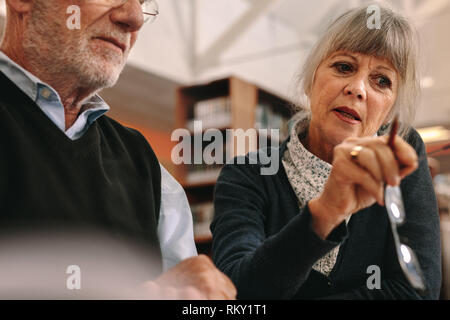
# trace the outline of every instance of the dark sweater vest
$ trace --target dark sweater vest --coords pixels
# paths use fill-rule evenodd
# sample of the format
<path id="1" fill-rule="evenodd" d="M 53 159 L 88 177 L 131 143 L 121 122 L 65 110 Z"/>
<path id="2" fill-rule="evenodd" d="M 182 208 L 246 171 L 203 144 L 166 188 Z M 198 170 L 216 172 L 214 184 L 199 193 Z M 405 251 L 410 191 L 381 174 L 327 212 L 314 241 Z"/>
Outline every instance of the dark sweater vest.
<path id="1" fill-rule="evenodd" d="M 115 238 L 131 241 L 156 256 L 156 274 L 161 271 L 161 254 L 157 233 L 161 196 L 161 175 L 159 163 L 152 149 L 140 133 L 124 126 L 106 116 L 99 117 L 79 140 L 72 141 L 45 115 L 39 107 L 2 73 L 0 75 L 0 229 L 49 227 L 54 228 L 86 228 L 105 231 Z"/>

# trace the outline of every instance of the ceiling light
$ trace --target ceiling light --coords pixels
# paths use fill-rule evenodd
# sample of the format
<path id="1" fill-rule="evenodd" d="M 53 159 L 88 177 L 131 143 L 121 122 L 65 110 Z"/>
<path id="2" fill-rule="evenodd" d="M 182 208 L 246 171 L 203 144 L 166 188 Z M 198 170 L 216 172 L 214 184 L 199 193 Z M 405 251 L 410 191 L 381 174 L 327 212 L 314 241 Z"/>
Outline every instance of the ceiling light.
<path id="1" fill-rule="evenodd" d="M 448 140 L 450 139 L 450 130 L 447 129 L 442 126 L 436 126 L 432 127 L 422 128 L 417 130 L 424 142 L 425 143 L 430 143 Z"/>
<path id="2" fill-rule="evenodd" d="M 435 82 L 433 78 L 428 76 L 421 79 L 420 84 L 423 89 L 429 88 L 434 86 Z"/>

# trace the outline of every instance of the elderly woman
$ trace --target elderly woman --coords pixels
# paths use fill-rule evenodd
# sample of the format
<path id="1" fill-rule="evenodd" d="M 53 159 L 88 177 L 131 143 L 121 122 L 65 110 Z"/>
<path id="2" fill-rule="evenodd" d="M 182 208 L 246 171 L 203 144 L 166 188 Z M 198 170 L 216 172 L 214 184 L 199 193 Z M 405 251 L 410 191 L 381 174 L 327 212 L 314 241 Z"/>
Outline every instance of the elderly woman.
<path id="1" fill-rule="evenodd" d="M 422 140 L 416 131 L 408 126 L 414 114 L 415 94 L 418 89 L 415 35 L 407 20 L 388 9 L 381 7 L 381 29 L 368 29 L 366 8 L 357 8 L 346 13 L 333 22 L 313 49 L 306 61 L 302 72 L 300 86 L 309 103 L 296 116 L 289 138 L 277 149 L 282 165 L 276 175 L 260 175 L 261 164 L 249 164 L 248 154 L 246 164 L 229 164 L 224 167 L 218 180 L 215 192 L 215 218 L 211 226 L 213 234 L 213 260 L 221 270 L 231 278 L 238 290 L 238 297 L 245 299 L 273 298 L 278 299 L 316 298 L 335 299 L 438 299 L 441 282 L 441 260 L 438 211 Z M 384 202 L 384 188 L 386 184 L 401 187 L 406 211 L 406 223 L 398 229 L 401 237 L 415 251 L 422 268 L 427 290 L 419 293 L 408 282 L 400 267 Z M 394 115 L 400 115 L 400 130 L 391 149 L 388 145 L 388 133 Z"/>

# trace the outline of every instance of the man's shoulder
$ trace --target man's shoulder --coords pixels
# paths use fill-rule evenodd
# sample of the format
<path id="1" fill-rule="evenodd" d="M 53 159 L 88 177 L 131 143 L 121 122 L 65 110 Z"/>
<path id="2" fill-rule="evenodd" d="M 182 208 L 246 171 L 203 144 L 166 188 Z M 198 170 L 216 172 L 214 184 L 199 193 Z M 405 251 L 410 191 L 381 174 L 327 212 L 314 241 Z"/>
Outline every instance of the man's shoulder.
<path id="1" fill-rule="evenodd" d="M 164 166 L 160 164 L 161 174 L 162 179 L 161 180 L 161 188 L 162 194 L 182 195 L 186 194 L 183 188 L 180 184 L 169 172 Z"/>
<path id="2" fill-rule="evenodd" d="M 97 120 L 99 125 L 104 132 L 109 135 L 116 135 L 122 139 L 132 140 L 128 142 L 137 143 L 148 145 L 151 148 L 150 144 L 144 136 L 137 130 L 133 128 L 125 126 L 116 120 L 108 116 L 104 115 Z"/>
<path id="3" fill-rule="evenodd" d="M 137 130 L 130 127 L 128 127 L 122 124 L 116 120 L 106 115 L 104 115 L 97 120 L 101 127 L 108 128 L 117 131 L 118 134 L 134 137 L 138 137 L 140 138 L 144 136 Z"/>
<path id="4" fill-rule="evenodd" d="M 137 130 L 133 128 L 124 125 L 110 117 L 104 115 L 97 120 L 98 124 L 101 130 L 106 136 L 107 139 L 111 139 L 115 138 L 124 142 L 128 149 L 139 150 L 146 150 L 157 160 L 156 154 L 155 153 L 147 139 Z"/>

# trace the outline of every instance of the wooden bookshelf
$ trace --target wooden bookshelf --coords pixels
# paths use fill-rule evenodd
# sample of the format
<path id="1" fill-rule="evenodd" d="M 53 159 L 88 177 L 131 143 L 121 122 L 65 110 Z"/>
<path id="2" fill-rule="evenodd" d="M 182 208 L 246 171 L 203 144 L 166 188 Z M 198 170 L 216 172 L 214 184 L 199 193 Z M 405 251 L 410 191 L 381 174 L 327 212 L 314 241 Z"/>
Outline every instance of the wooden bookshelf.
<path id="1" fill-rule="evenodd" d="M 267 117 L 268 112 L 273 124 L 278 124 L 284 128 L 278 128 L 287 133 L 287 121 L 292 115 L 290 105 L 288 101 L 256 85 L 235 77 L 230 77 L 198 85 L 179 87 L 176 92 L 175 127 L 188 129 L 193 135 L 192 126 L 193 120 L 207 120 L 208 125 L 202 128 L 204 133 L 209 128 L 214 128 L 222 131 L 224 142 L 226 137 L 225 130 L 230 129 L 241 129 L 245 131 L 252 128 L 264 128 L 265 124 L 259 118 L 262 112 Z M 212 204 L 215 184 L 221 169 L 221 165 L 204 165 L 205 171 L 212 169 L 205 174 L 205 178 L 196 180 L 190 179 L 192 172 L 193 165 L 183 164 L 176 166 L 176 177 L 185 189 L 194 217 L 194 223 L 198 223 L 195 210 L 196 206 L 208 203 Z M 211 234 L 194 234 L 199 253 L 209 253 L 211 243 Z M 228 154 L 233 156 L 244 155 L 250 151 L 255 151 L 258 146 L 247 142 L 244 150 L 236 150 L 236 143 L 233 152 Z M 216 127 L 214 124 L 214 110 L 220 113 L 219 120 Z M 214 105 L 215 101 L 220 104 L 211 107 L 205 106 L 210 102 Z M 228 150 L 229 146 L 224 143 L 224 151 Z M 224 114 L 224 110 L 230 112 L 228 116 Z M 209 109 L 210 115 L 203 112 Z M 201 211 L 200 215 L 209 215 Z M 201 177 L 202 169 L 197 176 Z M 206 118 L 199 119 L 198 115 Z"/>
<path id="2" fill-rule="evenodd" d="M 450 173 L 450 149 L 446 149 L 434 153 L 429 156 L 439 161 L 440 163 L 440 173 Z M 439 150 L 449 145 L 450 143 L 450 139 L 446 140 L 444 140 L 436 142 L 429 142 L 425 144 L 427 153 L 431 153 L 435 151 Z"/>

